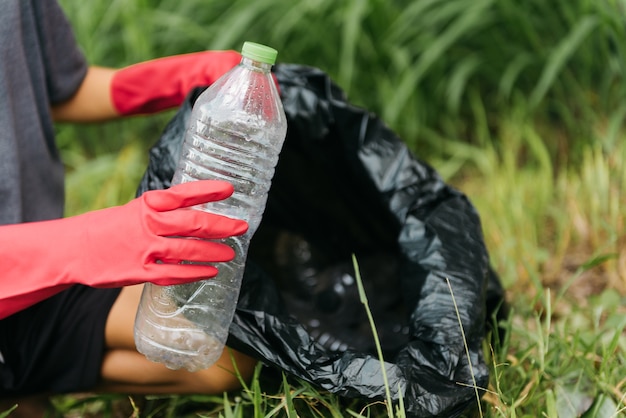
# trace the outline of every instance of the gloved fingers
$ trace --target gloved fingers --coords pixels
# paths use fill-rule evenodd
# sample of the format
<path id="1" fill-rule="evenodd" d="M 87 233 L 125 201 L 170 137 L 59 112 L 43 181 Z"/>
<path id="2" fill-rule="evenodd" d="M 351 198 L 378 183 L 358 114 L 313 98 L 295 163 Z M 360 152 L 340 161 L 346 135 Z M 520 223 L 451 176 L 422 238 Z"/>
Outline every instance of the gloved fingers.
<path id="1" fill-rule="evenodd" d="M 161 286 L 178 285 L 215 277 L 219 270 L 214 266 L 205 264 L 160 264 L 153 268 L 159 272 L 151 282 Z"/>
<path id="2" fill-rule="evenodd" d="M 173 211 L 152 213 L 146 220 L 152 232 L 160 236 L 176 236 L 191 237 L 207 239 L 217 239 L 240 235 L 244 233 L 248 230 L 248 223 L 245 221 L 224 216 L 191 209 L 181 209 Z"/>
<path id="3" fill-rule="evenodd" d="M 145 192 L 142 196 L 147 206 L 157 211 L 166 211 L 222 200 L 231 196 L 234 190 L 233 186 L 229 182 L 217 180 L 201 180 L 181 184 L 173 186 L 165 190 L 154 190 Z"/>
<path id="4" fill-rule="evenodd" d="M 151 255 L 154 261 L 159 261 L 165 264 L 174 264 L 182 262 L 209 263 L 230 261 L 234 259 L 235 253 L 233 249 L 226 244 L 192 238 L 159 238 L 158 247 L 153 245 Z"/>
<path id="5" fill-rule="evenodd" d="M 214 277 L 218 274 L 218 270 L 215 266 L 208 264 L 184 264 L 178 263 L 174 264 L 164 263 L 155 263 L 146 267 L 140 279 L 135 277 L 115 280 L 110 280 L 94 283 L 90 283 L 89 286 L 100 288 L 112 288 L 128 286 L 148 282 L 153 283 L 157 285 L 164 286 L 184 284 Z"/>

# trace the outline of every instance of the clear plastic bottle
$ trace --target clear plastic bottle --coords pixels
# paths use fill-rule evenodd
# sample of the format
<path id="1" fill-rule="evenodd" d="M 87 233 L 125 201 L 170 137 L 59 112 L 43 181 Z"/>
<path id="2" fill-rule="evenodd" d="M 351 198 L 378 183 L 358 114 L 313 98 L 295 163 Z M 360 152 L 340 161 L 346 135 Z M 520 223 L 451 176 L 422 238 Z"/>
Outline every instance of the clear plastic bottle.
<path id="1" fill-rule="evenodd" d="M 185 368 L 194 371 L 207 368 L 219 358 L 223 350 L 236 306 L 250 240 L 260 223 L 274 171 L 286 134 L 286 119 L 276 86 L 270 71 L 277 55 L 276 50 L 256 43 L 247 42 L 243 45 L 241 62 L 201 94 L 194 105 L 185 136 L 181 156 L 171 184 L 176 184 L 203 179 L 219 179 L 231 181 L 235 189 L 233 196 L 223 201 L 211 203 L 195 208 L 249 221 L 249 230 L 245 235 L 223 240 L 237 252 L 233 262 L 219 264 L 217 277 L 191 284 L 163 287 L 150 284 L 145 285 L 135 321 L 135 342 L 138 350 L 151 360 L 163 363 L 171 369 Z"/>

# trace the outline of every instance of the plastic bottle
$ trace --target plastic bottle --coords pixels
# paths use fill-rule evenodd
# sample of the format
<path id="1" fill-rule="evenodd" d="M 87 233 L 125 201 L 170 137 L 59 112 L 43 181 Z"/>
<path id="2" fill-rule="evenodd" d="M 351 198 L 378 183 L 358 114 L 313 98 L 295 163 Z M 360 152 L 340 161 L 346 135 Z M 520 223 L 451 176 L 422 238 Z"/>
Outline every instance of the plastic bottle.
<path id="1" fill-rule="evenodd" d="M 194 371 L 207 368 L 219 358 L 223 350 L 236 306 L 249 243 L 261 220 L 278 157 L 286 135 L 286 119 L 275 83 L 270 72 L 277 55 L 276 50 L 256 43 L 247 42 L 243 45 L 241 62 L 201 94 L 193 107 L 180 158 L 172 183 L 176 184 L 203 179 L 221 179 L 230 181 L 235 189 L 233 196 L 223 201 L 211 203 L 195 208 L 249 221 L 249 230 L 245 235 L 223 240 L 237 252 L 234 261 L 218 264 L 218 277 L 191 284 L 163 287 L 147 283 L 142 295 L 135 322 L 135 342 L 138 350 L 151 360 L 163 363 L 171 369 L 185 368 Z"/>

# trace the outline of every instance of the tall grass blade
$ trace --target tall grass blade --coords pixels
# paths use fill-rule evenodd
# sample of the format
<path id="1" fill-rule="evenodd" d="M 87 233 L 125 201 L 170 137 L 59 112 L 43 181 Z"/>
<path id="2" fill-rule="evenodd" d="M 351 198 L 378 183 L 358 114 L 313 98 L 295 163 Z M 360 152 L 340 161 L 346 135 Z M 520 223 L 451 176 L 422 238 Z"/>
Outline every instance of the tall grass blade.
<path id="1" fill-rule="evenodd" d="M 430 68 L 462 37 L 477 30 L 488 22 L 488 17 L 487 9 L 493 0 L 479 0 L 474 2 L 468 11 L 466 2 L 442 3 L 449 6 L 454 14 L 451 22 L 444 31 L 431 41 L 422 52 L 410 71 L 407 71 L 399 82 L 398 87 L 394 96 L 388 105 L 385 113 L 386 119 L 392 123 L 397 121 L 401 108 L 405 106 L 410 97 L 418 88 L 420 82 Z M 449 11 L 443 8 L 437 11 L 443 13 Z M 435 15 L 435 20 L 439 17 Z"/>
<path id="2" fill-rule="evenodd" d="M 507 100 L 511 98 L 515 85 L 521 75 L 533 62 L 533 56 L 526 52 L 521 52 L 508 64 L 506 66 L 502 76 L 499 81 L 498 90 L 500 96 Z"/>
<path id="3" fill-rule="evenodd" d="M 482 409 L 481 398 L 479 393 L 479 389 L 476 381 L 472 363 L 462 321 L 458 308 L 452 287 L 450 281 L 448 277 L 446 277 L 446 282 L 448 286 L 452 299 L 455 310 L 459 324 L 460 328 L 468 364 L 472 378 L 473 387 L 475 392 L 476 399 L 480 417 L 483 417 L 483 413 Z"/>
<path id="4" fill-rule="evenodd" d="M 355 270 L 355 275 L 360 301 L 364 305 L 369 321 L 371 327 L 381 366 L 381 371 L 385 384 L 385 390 L 387 402 L 386 403 L 386 407 L 390 418 L 394 418 L 393 405 L 386 370 L 385 362 L 382 354 L 382 350 L 374 320 L 370 310 L 368 300 L 364 289 L 356 256 L 352 255 L 353 266 Z"/>
<path id="5" fill-rule="evenodd" d="M 479 55 L 470 55 L 469 57 L 460 62 L 452 74 L 448 83 L 446 91 L 448 108 L 451 112 L 456 113 L 458 112 L 461 105 L 462 98 L 469 80 L 481 63 Z"/>
<path id="6" fill-rule="evenodd" d="M 358 40 L 363 36 L 363 21 L 368 8 L 368 2 L 365 0 L 351 0 L 346 10 L 346 19 L 344 20 L 342 41 L 340 58 L 341 57 L 338 80 L 341 86 L 345 86 L 347 92 L 349 92 L 349 86 L 351 86 L 355 67 L 355 57 L 357 49 Z"/>
<path id="7" fill-rule="evenodd" d="M 15 405 L 9 409 L 3 412 L 0 412 L 0 418 L 6 418 L 10 416 L 10 414 L 18 408 L 18 406 L 17 404 Z"/>
<path id="8" fill-rule="evenodd" d="M 597 18 L 593 16 L 586 16 L 573 28 L 569 35 L 560 42 L 548 59 L 537 85 L 530 95 L 530 102 L 531 106 L 535 107 L 539 105 L 559 74 L 561 70 L 580 45 L 591 32 L 598 24 Z"/>
<path id="9" fill-rule="evenodd" d="M 296 418 L 297 414 L 295 411 L 293 404 L 293 400 L 290 386 L 287 381 L 286 375 L 282 372 L 282 380 L 283 390 L 285 402 L 285 408 L 288 418 Z"/>

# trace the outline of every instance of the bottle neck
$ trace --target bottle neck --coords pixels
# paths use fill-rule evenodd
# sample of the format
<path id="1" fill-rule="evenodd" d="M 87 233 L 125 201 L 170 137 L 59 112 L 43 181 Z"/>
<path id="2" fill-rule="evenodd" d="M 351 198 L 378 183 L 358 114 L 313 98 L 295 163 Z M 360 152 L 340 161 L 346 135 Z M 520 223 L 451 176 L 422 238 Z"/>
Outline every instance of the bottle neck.
<path id="1" fill-rule="evenodd" d="M 251 59 L 246 57 L 242 57 L 241 64 L 250 69 L 255 71 L 264 72 L 266 73 L 270 72 L 272 65 L 270 64 L 254 60 Z"/>

